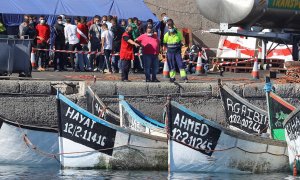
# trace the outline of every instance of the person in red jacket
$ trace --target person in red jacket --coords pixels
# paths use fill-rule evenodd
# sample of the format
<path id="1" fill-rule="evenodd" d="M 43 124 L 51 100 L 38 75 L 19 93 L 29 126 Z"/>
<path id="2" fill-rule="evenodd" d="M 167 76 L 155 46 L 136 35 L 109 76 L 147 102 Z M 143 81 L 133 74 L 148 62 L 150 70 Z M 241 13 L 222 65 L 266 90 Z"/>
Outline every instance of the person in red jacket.
<path id="1" fill-rule="evenodd" d="M 140 45 L 133 41 L 132 34 L 131 36 L 132 31 L 132 27 L 133 26 L 129 25 L 126 27 L 126 31 L 123 33 L 121 41 L 120 55 L 121 65 L 121 80 L 125 82 L 130 82 L 128 79 L 128 75 L 130 68 L 132 59 L 133 61 L 134 59 L 134 55 L 133 48 L 134 46 L 139 47 L 139 46 Z"/>
<path id="2" fill-rule="evenodd" d="M 80 42 L 81 47 L 80 52 L 81 50 L 85 51 L 88 51 L 88 31 L 89 31 L 88 27 L 86 23 L 87 18 L 85 17 L 80 17 L 82 18 L 78 19 L 77 28 L 77 36 L 80 41 L 79 44 Z M 87 54 L 78 55 L 80 54 L 77 55 L 82 57 L 82 60 L 81 59 L 79 56 L 78 61 L 81 61 L 83 62 L 78 62 L 81 70 L 81 71 L 85 70 L 87 71 L 91 71 L 91 69 L 88 58 L 87 59 Z M 81 67 L 82 65 L 85 67 Z"/>
<path id="3" fill-rule="evenodd" d="M 49 45 L 50 37 L 50 28 L 48 24 L 46 24 L 45 18 L 44 16 L 40 16 L 39 21 L 40 23 L 36 26 L 37 40 L 37 48 L 42 49 L 48 49 Z M 46 51 L 39 51 L 37 52 L 38 66 L 38 71 L 45 71 L 46 63 Z"/>

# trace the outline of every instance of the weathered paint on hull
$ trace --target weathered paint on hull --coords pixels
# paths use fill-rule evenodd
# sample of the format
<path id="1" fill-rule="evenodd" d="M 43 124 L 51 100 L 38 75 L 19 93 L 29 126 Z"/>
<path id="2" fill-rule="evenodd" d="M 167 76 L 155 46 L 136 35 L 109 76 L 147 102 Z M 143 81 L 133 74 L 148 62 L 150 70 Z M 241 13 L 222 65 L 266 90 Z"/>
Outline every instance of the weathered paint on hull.
<path id="1" fill-rule="evenodd" d="M 198 151 L 194 150 L 176 142 L 172 141 L 170 145 L 171 149 L 170 158 L 170 171 L 175 172 L 193 171 L 204 172 L 215 172 L 238 173 L 256 173 L 273 172 L 284 171 L 288 169 L 288 162 L 287 151 L 285 146 L 268 145 L 264 143 L 255 142 L 244 139 L 240 139 L 224 133 L 223 131 L 214 152 L 211 157 L 210 157 Z M 232 147 L 236 147 L 228 150 L 225 150 Z"/>
<path id="2" fill-rule="evenodd" d="M 60 144 L 63 145 L 63 152 L 85 152 L 87 153 L 69 154 L 65 154 L 60 157 L 61 162 L 64 168 L 87 168 L 110 169 L 135 170 L 167 170 L 168 164 L 167 165 L 168 159 L 167 152 L 168 154 L 167 144 L 166 140 L 161 140 L 163 141 L 143 137 L 136 135 L 121 132 L 117 132 L 115 144 L 112 156 L 107 155 L 103 153 L 94 151 L 90 148 L 69 140 L 64 138 L 60 138 Z"/>
<path id="3" fill-rule="evenodd" d="M 48 166 L 55 166 L 59 167 L 58 161 L 54 159 L 40 153 L 28 147 L 25 143 L 23 139 L 23 135 L 26 134 L 31 143 L 39 149 L 50 154 L 58 154 L 58 144 L 57 137 L 58 139 L 58 134 L 54 132 L 47 132 L 28 129 L 21 128 L 7 124 L 4 121 L 0 130 L 0 163 L 3 164 L 26 165 L 34 166 L 39 165 L 39 166 L 43 165 Z"/>
<path id="4" fill-rule="evenodd" d="M 286 135 L 286 139 L 288 146 L 288 150 L 289 160 L 290 168 L 293 172 L 294 164 L 295 159 L 296 161 L 296 167 L 298 172 L 300 172 L 300 158 L 297 156 L 300 155 L 299 150 L 300 152 L 300 140 L 299 136 L 298 138 L 294 140 L 290 140 L 289 136 Z M 286 132 L 285 132 L 286 134 L 288 133 Z"/>

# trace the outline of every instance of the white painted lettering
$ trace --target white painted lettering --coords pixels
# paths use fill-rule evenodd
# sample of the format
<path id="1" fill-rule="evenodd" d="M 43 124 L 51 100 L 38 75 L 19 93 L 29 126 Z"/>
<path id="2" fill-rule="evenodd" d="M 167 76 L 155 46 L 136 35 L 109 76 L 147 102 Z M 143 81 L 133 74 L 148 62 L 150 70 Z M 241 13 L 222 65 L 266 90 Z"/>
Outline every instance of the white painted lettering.
<path id="1" fill-rule="evenodd" d="M 179 126 L 180 120 L 180 116 L 178 112 L 174 121 L 174 125 L 175 125 Z"/>
<path id="2" fill-rule="evenodd" d="M 83 125 L 87 127 L 89 127 L 90 123 L 90 119 L 87 119 L 84 123 Z"/>
<path id="3" fill-rule="evenodd" d="M 65 115 L 67 118 L 68 116 L 72 119 L 73 116 L 75 111 L 73 108 L 71 112 L 71 108 L 69 106 L 68 109 Z"/>
<path id="4" fill-rule="evenodd" d="M 72 119 L 78 121 L 79 119 L 80 113 L 78 111 L 73 117 Z"/>
<path id="5" fill-rule="evenodd" d="M 194 127 L 195 121 L 194 121 L 190 119 L 188 119 L 188 122 L 187 131 L 191 131 L 191 133 Z"/>
<path id="6" fill-rule="evenodd" d="M 255 112 L 253 110 L 248 108 L 248 115 L 246 117 L 250 120 L 252 120 L 251 113 Z"/>
<path id="7" fill-rule="evenodd" d="M 247 108 L 247 106 L 243 105 L 242 106 L 242 110 L 241 115 L 246 116 Z"/>
<path id="8" fill-rule="evenodd" d="M 186 116 L 182 116 L 180 124 L 180 127 L 181 129 L 183 125 L 184 129 L 186 129 L 188 120 L 184 117 Z"/>
<path id="9" fill-rule="evenodd" d="M 96 121 L 91 121 L 92 123 L 90 128 L 93 129 L 95 122 Z"/>
<path id="10" fill-rule="evenodd" d="M 209 128 L 206 124 L 202 124 L 202 127 L 199 134 L 201 136 L 206 136 L 209 132 Z"/>
<path id="11" fill-rule="evenodd" d="M 234 112 L 238 114 L 240 112 L 240 108 L 238 107 L 240 107 L 240 103 L 236 103 L 235 105 L 234 103 Z"/>
<path id="12" fill-rule="evenodd" d="M 199 132 L 198 132 L 200 129 L 201 123 L 195 122 L 195 126 L 194 131 L 195 134 L 199 134 Z"/>
<path id="13" fill-rule="evenodd" d="M 254 113 L 253 120 L 258 123 L 260 123 L 260 114 L 259 113 L 255 111 Z"/>
<path id="14" fill-rule="evenodd" d="M 80 115 L 80 119 L 79 123 L 81 123 L 87 118 L 81 114 Z"/>
<path id="15" fill-rule="evenodd" d="M 227 98 L 227 107 L 228 111 L 230 111 L 234 112 L 233 105 L 233 101 L 231 99 Z"/>

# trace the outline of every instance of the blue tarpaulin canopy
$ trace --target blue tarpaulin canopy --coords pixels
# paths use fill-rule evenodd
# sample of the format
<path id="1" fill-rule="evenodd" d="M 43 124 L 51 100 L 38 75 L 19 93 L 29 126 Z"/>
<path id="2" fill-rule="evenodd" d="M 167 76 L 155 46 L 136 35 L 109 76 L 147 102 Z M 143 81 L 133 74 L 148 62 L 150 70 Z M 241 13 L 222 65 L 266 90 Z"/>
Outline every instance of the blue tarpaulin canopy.
<path id="1" fill-rule="evenodd" d="M 36 15 L 42 15 L 55 16 L 63 14 L 69 16 L 86 16 L 91 17 L 95 15 L 101 15 L 99 16 L 107 15 L 111 15 L 116 16 L 120 19 L 127 19 L 131 17 L 138 17 L 140 20 L 145 21 L 150 18 L 157 22 L 158 20 L 153 14 L 150 9 L 146 6 L 143 0 L 6 0 L 1 2 L 0 13 L 4 14 L 15 15 L 29 14 Z"/>

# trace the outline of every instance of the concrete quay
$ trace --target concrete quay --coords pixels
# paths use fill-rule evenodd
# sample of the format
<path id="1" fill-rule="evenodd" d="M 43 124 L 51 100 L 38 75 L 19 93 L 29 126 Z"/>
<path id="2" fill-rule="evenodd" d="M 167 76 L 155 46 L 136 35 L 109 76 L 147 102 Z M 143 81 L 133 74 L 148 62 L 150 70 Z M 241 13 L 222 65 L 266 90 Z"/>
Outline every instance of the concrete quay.
<path id="1" fill-rule="evenodd" d="M 85 88 L 89 85 L 98 94 L 109 107 L 118 112 L 118 95 L 124 95 L 126 100 L 139 110 L 152 118 L 162 121 L 163 109 L 165 105 L 167 95 L 171 95 L 173 100 L 210 119 L 221 123 L 224 122 L 224 113 L 221 100 L 219 96 L 218 86 L 216 81 L 185 83 L 174 83 L 165 82 L 157 83 L 131 82 L 127 83 L 114 81 L 97 81 L 96 83 L 84 81 L 65 81 L 33 80 L 0 80 L 0 115 L 17 122 L 27 124 L 42 126 L 57 126 L 56 92 L 56 88 L 59 88 L 61 92 L 65 94 L 72 100 L 84 108 L 86 108 Z M 226 81 L 225 84 L 233 89 L 237 93 L 251 102 L 265 110 L 267 109 L 265 95 L 263 88 L 265 84 L 261 82 L 257 83 Z M 300 106 L 300 101 L 299 97 L 300 89 L 300 84 L 278 84 L 274 85 L 277 94 L 295 106 Z"/>

